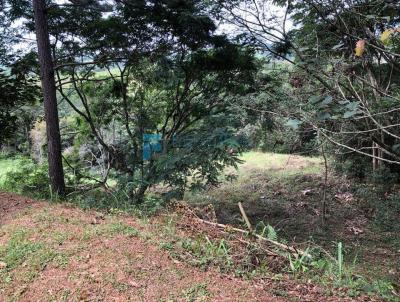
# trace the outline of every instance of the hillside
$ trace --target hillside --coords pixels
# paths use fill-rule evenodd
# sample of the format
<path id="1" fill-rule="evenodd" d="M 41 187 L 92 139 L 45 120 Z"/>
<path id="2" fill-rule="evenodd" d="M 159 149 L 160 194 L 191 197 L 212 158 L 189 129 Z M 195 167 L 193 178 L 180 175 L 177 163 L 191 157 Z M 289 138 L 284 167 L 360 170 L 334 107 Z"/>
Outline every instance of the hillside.
<path id="1" fill-rule="evenodd" d="M 330 202 L 331 210 L 335 211 L 337 224 L 332 224 L 333 216 L 329 220 L 329 228 L 325 230 L 318 228 L 318 200 L 321 164 L 320 159 L 248 152 L 244 157 L 247 161 L 238 169 L 238 178 L 204 194 L 191 194 L 186 197 L 188 203 L 175 203 L 167 209 L 159 209 L 156 215 L 130 214 L 120 209 L 98 210 L 84 210 L 72 204 L 37 201 L 11 193 L 0 193 L 0 301 L 368 301 L 384 301 L 377 297 L 375 284 L 395 266 L 396 252 L 389 245 L 383 244 L 367 223 L 355 225 L 360 218 L 344 215 L 359 213 L 355 204 L 346 206 L 342 213 L 336 210 L 344 206 L 342 201 Z M 314 235 L 314 246 L 322 246 L 334 255 L 335 246 L 323 240 L 324 234 L 343 242 L 346 248 L 346 274 L 340 284 L 333 273 L 325 269 L 319 273 L 314 268 L 309 272 L 291 271 L 289 263 L 278 255 L 277 250 L 254 241 L 246 235 L 215 227 L 213 220 L 245 228 L 237 215 L 237 201 L 242 201 L 252 222 L 267 221 L 275 227 L 281 242 L 287 242 L 298 248 L 307 248 L 303 241 Z M 346 275 L 355 276 L 362 274 L 369 276 L 365 281 L 350 281 Z M 302 234 L 301 228 L 305 221 L 314 226 L 308 229 L 310 233 Z M 334 192 L 344 188 L 332 180 L 330 190 Z M 215 206 L 213 217 L 204 215 L 214 201 Z M 374 257 L 378 250 L 386 261 L 377 262 Z M 308 187 L 315 191 L 310 195 L 301 193 Z M 361 290 L 367 283 L 374 292 L 367 295 L 368 289 Z M 355 253 L 361 259 L 353 269 Z M 351 227 L 362 229 L 362 234 L 355 233 Z M 276 209 L 280 202 L 279 212 L 271 212 L 270 206 Z M 297 215 L 291 220 L 291 212 L 296 208 Z M 227 221 L 225 217 L 235 217 L 239 220 Z M 206 224 L 197 218 L 201 217 L 212 224 Z M 261 161 L 267 156 L 271 161 Z M 392 296 L 390 301 L 396 301 L 396 296 Z M 252 179 L 251 185 L 245 179 Z M 387 293 L 382 287 L 381 294 Z"/>

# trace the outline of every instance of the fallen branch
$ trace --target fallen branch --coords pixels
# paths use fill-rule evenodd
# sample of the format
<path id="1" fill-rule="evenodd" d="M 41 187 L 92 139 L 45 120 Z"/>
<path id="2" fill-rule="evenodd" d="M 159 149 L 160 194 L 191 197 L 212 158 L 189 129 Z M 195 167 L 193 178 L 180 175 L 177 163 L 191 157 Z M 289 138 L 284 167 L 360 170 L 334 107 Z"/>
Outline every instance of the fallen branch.
<path id="1" fill-rule="evenodd" d="M 296 256 L 304 256 L 308 258 L 312 258 L 310 254 L 306 252 L 287 245 L 282 243 L 277 242 L 273 240 L 269 239 L 257 234 L 253 234 L 256 238 L 262 241 L 267 242 L 281 249 L 288 251 Z M 249 234 L 248 231 L 247 231 L 227 225 L 212 222 L 208 221 L 198 218 L 193 218 L 199 222 L 212 226 L 224 229 L 224 230 L 228 229 L 237 232 L 244 234 Z"/>
<path id="2" fill-rule="evenodd" d="M 242 216 L 244 220 L 245 221 L 250 233 L 253 233 L 253 229 L 249 220 L 246 214 L 242 204 L 241 202 L 238 202 L 238 205 Z"/>
<path id="3" fill-rule="evenodd" d="M 270 256 L 279 257 L 284 257 L 284 256 L 273 251 L 269 249 L 264 248 L 260 246 L 259 248 L 261 248 L 266 254 L 266 255 Z M 250 242 L 239 238 L 235 239 L 239 241 L 239 242 L 244 244 L 248 246 L 249 245 L 252 243 Z"/>

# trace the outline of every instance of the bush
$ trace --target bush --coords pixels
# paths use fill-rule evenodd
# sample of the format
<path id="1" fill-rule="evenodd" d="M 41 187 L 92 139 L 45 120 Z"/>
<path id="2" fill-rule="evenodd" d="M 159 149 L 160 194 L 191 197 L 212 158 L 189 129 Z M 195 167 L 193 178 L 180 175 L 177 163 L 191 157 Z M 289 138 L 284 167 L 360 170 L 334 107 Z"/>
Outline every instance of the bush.
<path id="1" fill-rule="evenodd" d="M 244 150 L 250 150 L 255 149 L 257 148 L 259 143 L 262 139 L 262 130 L 261 128 L 254 125 L 249 124 L 242 128 L 236 133 L 236 137 L 238 142 Z"/>
<path id="2" fill-rule="evenodd" d="M 366 162 L 365 158 L 358 156 L 350 157 L 346 159 L 339 157 L 335 156 L 334 159 L 336 159 L 332 162 L 334 170 L 340 174 L 347 176 L 345 177 L 363 179 L 372 172 L 371 165 L 370 161 Z"/>
<path id="3" fill-rule="evenodd" d="M 368 175 L 367 179 L 367 183 L 368 182 L 374 185 L 380 194 L 386 194 L 392 190 L 399 179 L 399 175 L 390 171 L 389 167 L 387 167 L 383 166 L 375 171 Z"/>
<path id="4" fill-rule="evenodd" d="M 265 152 L 272 152 L 285 154 L 289 154 L 296 153 L 306 155 L 313 155 L 318 154 L 319 149 L 316 146 L 316 141 L 315 137 L 312 133 L 305 135 L 306 131 L 299 131 L 283 128 L 285 129 L 276 129 L 270 132 L 266 132 L 259 142 L 258 149 Z"/>
<path id="5" fill-rule="evenodd" d="M 363 207 L 366 212 L 373 215 L 372 217 L 376 228 L 383 232 L 400 232 L 400 194 L 395 191 L 391 193 L 388 191 L 383 190 L 384 185 L 380 184 L 376 185 L 371 183 L 367 183 L 358 185 L 355 190 L 356 195 L 359 199 L 364 201 Z M 389 236 L 388 239 L 396 239 Z M 395 244 L 400 244 L 400 242 L 395 242 Z"/>
<path id="6" fill-rule="evenodd" d="M 376 204 L 375 223 L 380 229 L 384 231 L 397 233 L 400 232 L 400 194 L 396 193 L 380 200 Z"/>
<path id="7" fill-rule="evenodd" d="M 44 199 L 53 197 L 51 195 L 49 184 L 48 169 L 47 165 L 41 165 L 35 164 L 32 160 L 23 158 L 16 163 L 15 170 L 11 171 L 6 174 L 4 182 L 2 188 L 4 190 L 18 193 L 36 198 L 42 198 Z"/>

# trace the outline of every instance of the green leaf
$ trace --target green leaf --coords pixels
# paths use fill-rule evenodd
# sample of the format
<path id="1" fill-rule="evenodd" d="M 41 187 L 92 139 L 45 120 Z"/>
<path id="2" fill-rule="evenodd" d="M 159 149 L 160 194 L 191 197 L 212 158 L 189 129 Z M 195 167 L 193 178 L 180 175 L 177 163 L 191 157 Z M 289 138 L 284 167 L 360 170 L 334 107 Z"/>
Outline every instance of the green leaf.
<path id="1" fill-rule="evenodd" d="M 333 100 L 332 96 L 329 95 L 325 97 L 321 104 L 321 105 L 325 105 L 325 106 L 330 104 L 330 102 L 331 104 Z"/>
<path id="2" fill-rule="evenodd" d="M 315 104 L 321 101 L 322 100 L 321 96 L 313 96 L 309 97 L 308 101 L 312 104 Z"/>
<path id="3" fill-rule="evenodd" d="M 285 125 L 294 129 L 297 130 L 302 123 L 303 122 L 297 119 L 289 119 L 286 123 Z"/>
<path id="4" fill-rule="evenodd" d="M 357 110 L 353 110 L 355 111 L 347 111 L 343 114 L 343 118 L 348 118 L 352 117 L 360 112 Z"/>
<path id="5" fill-rule="evenodd" d="M 359 107 L 359 103 L 357 102 L 349 102 L 345 107 L 351 111 L 355 111 L 358 110 Z"/>
<path id="6" fill-rule="evenodd" d="M 318 120 L 326 120 L 331 118 L 331 114 L 329 112 L 323 111 L 319 111 L 321 112 L 317 112 L 316 116 Z"/>
<path id="7" fill-rule="evenodd" d="M 268 224 L 267 227 L 267 237 L 269 240 L 276 241 L 278 240 L 278 236 L 276 231 L 272 226 Z"/>
<path id="8" fill-rule="evenodd" d="M 400 144 L 396 144 L 392 146 L 392 150 L 396 152 L 399 151 L 400 147 Z"/>

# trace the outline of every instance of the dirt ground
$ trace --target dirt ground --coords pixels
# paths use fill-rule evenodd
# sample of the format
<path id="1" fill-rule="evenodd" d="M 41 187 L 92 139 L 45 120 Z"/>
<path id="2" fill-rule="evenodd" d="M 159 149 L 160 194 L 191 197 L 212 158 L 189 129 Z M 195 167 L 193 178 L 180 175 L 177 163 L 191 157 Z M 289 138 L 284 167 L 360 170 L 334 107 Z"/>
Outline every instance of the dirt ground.
<path id="1" fill-rule="evenodd" d="M 282 277 L 279 281 L 267 279 L 244 280 L 219 272 L 212 268 L 202 270 L 171 257 L 171 253 L 158 247 L 163 235 L 155 234 L 154 224 L 161 223 L 165 218 L 156 218 L 146 221 L 122 214 L 107 215 L 92 211 L 84 211 L 67 204 L 52 204 L 45 202 L 35 201 L 10 193 L 0 193 L 0 301 L 166 301 L 356 301 L 339 295 L 326 296 L 318 287 L 312 284 L 298 284 Z M 277 294 L 277 282 L 286 290 L 284 295 Z M 357 301 L 379 301 L 363 297 Z"/>

